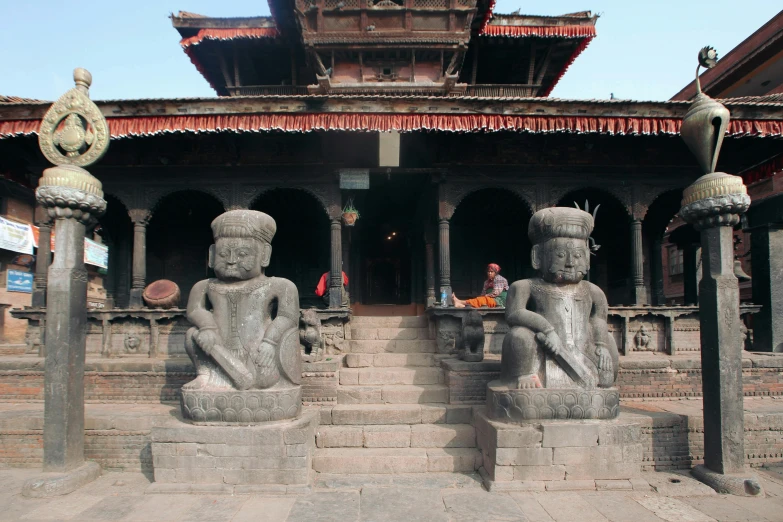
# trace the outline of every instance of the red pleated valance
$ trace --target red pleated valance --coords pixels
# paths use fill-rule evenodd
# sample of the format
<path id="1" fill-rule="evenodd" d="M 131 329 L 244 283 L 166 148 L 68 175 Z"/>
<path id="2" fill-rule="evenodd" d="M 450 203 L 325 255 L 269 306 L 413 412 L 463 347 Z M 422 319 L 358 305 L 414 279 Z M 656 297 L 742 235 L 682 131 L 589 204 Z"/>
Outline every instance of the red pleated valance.
<path id="1" fill-rule="evenodd" d="M 204 40 L 222 40 L 243 39 L 266 38 L 274 38 L 279 34 L 276 28 L 232 28 L 228 29 L 214 28 L 205 28 L 199 30 L 198 34 L 194 36 L 182 39 L 180 45 L 186 49 L 191 46 L 199 44 Z"/>
<path id="2" fill-rule="evenodd" d="M 677 118 L 624 117 L 536 116 L 426 114 L 395 114 L 298 113 L 294 114 L 249 114 L 227 115 L 107 117 L 113 139 L 171 133 L 249 132 L 281 131 L 292 132 L 331 131 L 366 131 L 373 132 L 396 131 L 404 132 L 423 131 L 457 132 L 461 133 L 509 131 L 539 133 L 586 133 L 612 135 L 677 135 L 682 121 Z M 731 120 L 727 136 L 779 137 L 783 135 L 783 120 Z M 0 137 L 36 134 L 40 124 L 40 120 L 0 120 Z"/>
<path id="3" fill-rule="evenodd" d="M 542 26 L 521 26 L 499 25 L 488 25 L 479 33 L 485 36 L 529 37 L 533 36 L 538 37 L 591 38 L 596 36 L 596 31 L 595 26 L 591 25 Z"/>

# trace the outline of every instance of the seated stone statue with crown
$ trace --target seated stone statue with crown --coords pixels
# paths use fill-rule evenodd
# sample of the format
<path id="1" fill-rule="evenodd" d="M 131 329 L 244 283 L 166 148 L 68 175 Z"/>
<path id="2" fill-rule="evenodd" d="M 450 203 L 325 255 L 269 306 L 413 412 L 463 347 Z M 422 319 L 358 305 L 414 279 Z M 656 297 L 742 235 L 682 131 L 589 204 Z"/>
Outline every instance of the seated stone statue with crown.
<path id="1" fill-rule="evenodd" d="M 194 326 L 186 333 L 185 348 L 197 369 L 197 378 L 182 387 L 183 416 L 197 422 L 246 423 L 297 417 L 301 409 L 301 366 L 298 325 L 299 319 L 299 305 L 297 287 L 289 280 L 266 276 L 264 272 L 271 259 L 271 242 L 277 228 L 273 218 L 261 212 L 246 210 L 233 210 L 218 216 L 211 224 L 215 241 L 209 252 L 209 266 L 214 269 L 216 278 L 199 281 L 191 291 L 187 307 L 187 318 Z"/>
<path id="2" fill-rule="evenodd" d="M 577 208 L 562 208 L 538 210 L 531 219 L 528 232 L 532 245 L 531 260 L 540 277 L 515 282 L 510 286 L 506 306 L 506 319 L 510 329 L 503 341 L 500 380 L 489 383 L 488 404 L 491 417 L 518 420 L 545 418 L 615 418 L 619 412 L 619 396 L 613 386 L 618 370 L 618 354 L 616 344 L 607 327 L 608 304 L 604 293 L 599 287 L 583 279 L 589 270 L 591 250 L 588 240 L 594 227 L 594 216 Z"/>

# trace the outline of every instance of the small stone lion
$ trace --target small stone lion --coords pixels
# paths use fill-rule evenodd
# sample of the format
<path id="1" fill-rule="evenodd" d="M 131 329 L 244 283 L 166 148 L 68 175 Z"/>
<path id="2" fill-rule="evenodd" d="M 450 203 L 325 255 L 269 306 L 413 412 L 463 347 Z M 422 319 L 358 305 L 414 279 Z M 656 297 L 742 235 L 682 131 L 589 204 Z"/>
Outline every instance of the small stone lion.
<path id="1" fill-rule="evenodd" d="M 482 317 L 478 311 L 471 310 L 462 317 L 462 327 L 460 335 L 460 344 L 459 357 L 467 362 L 479 362 L 483 360 L 484 356 L 483 350 L 484 346 L 484 330 Z"/>
<path id="2" fill-rule="evenodd" d="M 301 310 L 299 334 L 304 360 L 311 362 L 320 361 L 323 355 L 323 346 L 321 334 L 321 323 L 316 311 L 313 309 Z"/>

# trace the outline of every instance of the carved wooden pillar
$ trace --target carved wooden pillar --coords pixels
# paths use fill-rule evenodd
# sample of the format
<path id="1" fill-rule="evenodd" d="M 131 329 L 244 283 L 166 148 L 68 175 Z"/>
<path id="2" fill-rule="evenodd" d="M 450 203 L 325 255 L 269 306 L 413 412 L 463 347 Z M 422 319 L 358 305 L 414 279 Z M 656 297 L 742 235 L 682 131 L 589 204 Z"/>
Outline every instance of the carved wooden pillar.
<path id="1" fill-rule="evenodd" d="M 651 242 L 650 249 L 650 262 L 651 284 L 651 303 L 660 306 L 665 304 L 665 299 L 663 285 L 664 271 L 662 263 L 662 240 L 659 236 Z"/>
<path id="2" fill-rule="evenodd" d="M 427 307 L 432 307 L 437 299 L 435 293 L 434 253 L 434 248 L 433 241 L 428 238 L 425 240 L 426 286 L 426 298 L 425 303 Z"/>
<path id="3" fill-rule="evenodd" d="M 128 212 L 133 223 L 134 232 L 133 247 L 131 292 L 130 297 L 130 308 L 138 309 L 143 307 L 143 303 L 142 294 L 145 286 L 146 276 L 146 231 L 147 225 L 151 216 L 149 210 L 145 209 L 136 209 Z"/>
<path id="4" fill-rule="evenodd" d="M 342 269 L 342 227 L 340 218 L 333 218 L 330 223 L 331 237 L 331 263 L 329 293 L 329 308 L 342 308 L 342 290 L 343 286 Z"/>
<path id="5" fill-rule="evenodd" d="M 633 219 L 631 223 L 631 243 L 632 247 L 631 258 L 631 275 L 633 288 L 631 298 L 632 304 L 639 305 L 648 304 L 648 300 L 647 291 L 644 284 L 643 257 L 642 220 L 638 219 Z"/>
<path id="6" fill-rule="evenodd" d="M 51 239 L 52 223 L 50 219 L 46 219 L 38 222 L 39 232 L 39 239 L 34 277 L 34 286 L 32 296 L 32 307 L 46 307 L 46 293 L 48 269 L 51 261 Z"/>
<path id="7" fill-rule="evenodd" d="M 446 302 L 449 306 L 453 304 L 451 283 L 450 280 L 450 246 L 449 242 L 450 224 L 448 219 L 443 218 L 439 220 L 439 258 L 440 280 L 439 288 L 441 294 L 446 293 Z"/>

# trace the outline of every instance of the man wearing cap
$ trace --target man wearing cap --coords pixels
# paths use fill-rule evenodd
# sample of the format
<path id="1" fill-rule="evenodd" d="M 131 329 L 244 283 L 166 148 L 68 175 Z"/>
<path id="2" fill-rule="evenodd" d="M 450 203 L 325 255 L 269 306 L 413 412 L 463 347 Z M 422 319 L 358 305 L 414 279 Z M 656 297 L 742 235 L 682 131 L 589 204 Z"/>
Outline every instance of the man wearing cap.
<path id="1" fill-rule="evenodd" d="M 217 278 L 200 281 L 193 287 L 188 301 L 187 318 L 195 326 L 186 333 L 186 351 L 196 365 L 198 377 L 183 387 L 187 389 L 217 388 L 264 389 L 282 382 L 299 383 L 301 377 L 298 334 L 299 306 L 298 293 L 294 284 L 286 279 L 267 277 L 264 272 L 271 259 L 271 241 L 276 231 L 276 224 L 273 218 L 261 212 L 246 210 L 234 210 L 220 215 L 211 223 L 215 244 L 209 248 L 209 266 L 214 269 Z"/>
<path id="2" fill-rule="evenodd" d="M 565 207 L 540 210 L 531 218 L 528 233 L 532 243 L 531 262 L 540 277 L 514 282 L 510 288 L 506 305 L 506 319 L 510 329 L 504 340 L 502 349 L 501 380 L 513 388 L 590 388 L 611 386 L 615 382 L 618 366 L 618 355 L 616 345 L 607 328 L 608 304 L 603 291 L 595 285 L 583 279 L 589 269 L 590 248 L 587 241 L 594 227 L 593 215 L 578 209 Z"/>

